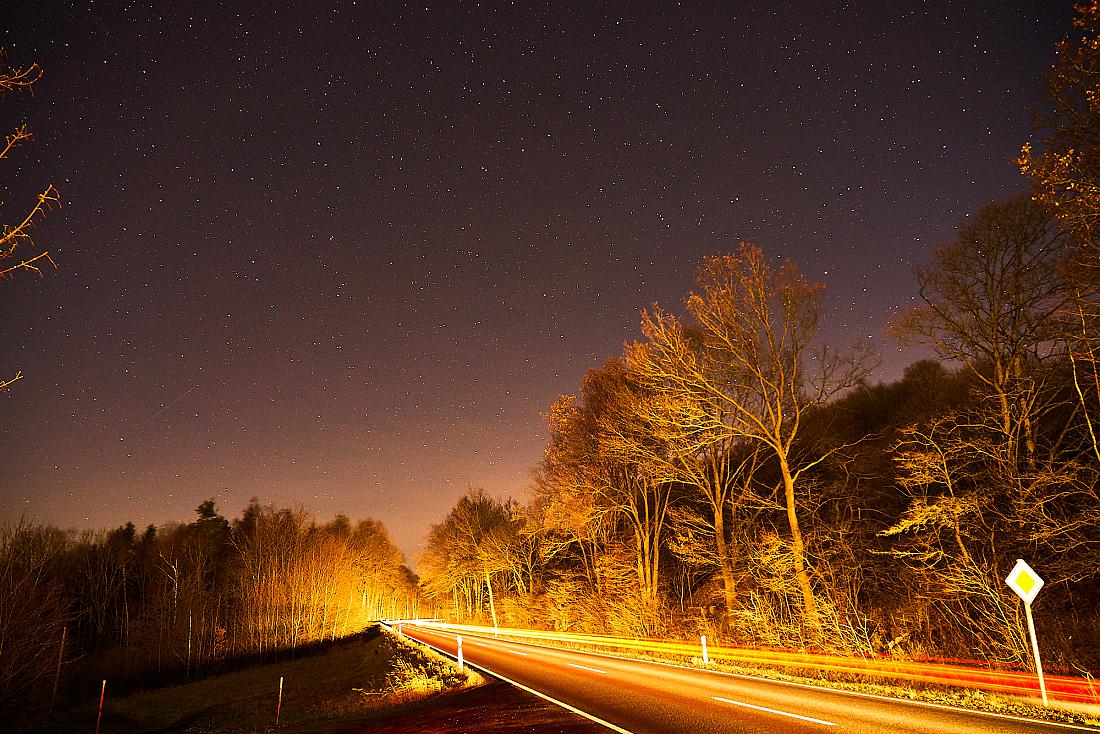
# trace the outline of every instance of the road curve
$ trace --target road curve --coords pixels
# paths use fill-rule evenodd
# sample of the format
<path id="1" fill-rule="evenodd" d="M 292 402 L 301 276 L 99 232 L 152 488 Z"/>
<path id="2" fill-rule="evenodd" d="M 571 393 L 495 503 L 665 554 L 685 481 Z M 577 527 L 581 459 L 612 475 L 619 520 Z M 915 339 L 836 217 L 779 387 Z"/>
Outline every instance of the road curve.
<path id="1" fill-rule="evenodd" d="M 1045 722 L 971 711 L 717 672 L 514 642 L 462 632 L 464 660 L 604 723 L 612 730 L 634 734 L 803 732 L 825 734 L 844 732 L 903 734 L 1039 734 L 1100 732 L 1100 728 Z M 457 635 L 449 631 L 405 624 L 402 633 L 455 657 Z"/>

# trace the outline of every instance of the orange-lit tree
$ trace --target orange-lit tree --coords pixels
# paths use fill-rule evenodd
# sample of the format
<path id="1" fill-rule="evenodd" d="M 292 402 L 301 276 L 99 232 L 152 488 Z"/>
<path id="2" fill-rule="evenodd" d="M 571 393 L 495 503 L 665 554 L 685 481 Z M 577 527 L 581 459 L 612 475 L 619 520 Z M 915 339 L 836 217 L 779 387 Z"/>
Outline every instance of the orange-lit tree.
<path id="1" fill-rule="evenodd" d="M 368 620 L 395 613 L 408 595 L 401 569 L 401 556 L 378 523 L 367 520 L 352 528 L 345 517 L 319 527 L 305 509 L 278 509 L 253 502 L 228 536 L 234 552 L 232 627 L 234 636 L 243 641 L 243 646 L 257 654 L 326 639 L 336 639 L 362 629 Z"/>
<path id="2" fill-rule="evenodd" d="M 899 471 L 898 482 L 911 502 L 900 518 L 880 535 L 898 539 L 889 551 L 910 566 L 912 593 L 920 608 L 938 611 L 939 636 L 995 659 L 1019 662 L 1027 659 L 1027 644 L 1022 632 L 1019 604 L 1001 580 L 1007 571 L 1001 567 L 1012 544 L 998 519 L 997 490 L 987 488 L 1002 454 L 988 433 L 949 414 L 932 420 L 928 426 L 908 426 L 893 452 Z"/>
<path id="3" fill-rule="evenodd" d="M 666 482 L 689 488 L 702 507 L 693 501 L 681 502 L 671 510 L 672 537 L 669 545 L 680 559 L 694 568 L 716 571 L 721 580 L 727 618 L 737 606 L 736 597 L 748 570 L 738 560 L 750 526 L 764 508 L 774 504 L 760 495 L 757 475 L 762 459 L 760 446 L 725 428 L 733 418 L 728 402 L 705 393 L 663 389 L 661 384 L 653 384 L 649 401 L 638 402 L 637 409 L 646 411 L 647 429 L 653 435 L 637 448 L 656 445 L 661 450 L 648 452 L 647 458 L 656 475 Z M 628 363 L 645 366 L 653 356 L 647 353 L 652 347 L 643 343 L 634 343 L 627 348 Z M 682 347 L 701 349 L 700 334 L 688 331 Z M 724 364 L 715 362 L 708 365 L 710 369 L 724 370 Z M 712 379 L 725 382 L 723 374 L 714 374 Z"/>
<path id="4" fill-rule="evenodd" d="M 1100 268 L 1100 132 L 1100 1 L 1088 0 L 1075 6 L 1077 13 L 1074 23 L 1077 35 L 1057 44 L 1057 56 L 1048 75 L 1047 96 L 1050 104 L 1037 117 L 1038 128 L 1046 133 L 1039 152 L 1029 143 L 1024 145 L 1018 161 L 1022 170 L 1032 181 L 1036 198 L 1052 207 L 1058 217 L 1077 237 L 1086 255 L 1092 258 L 1091 269 Z"/>
<path id="5" fill-rule="evenodd" d="M 882 535 L 894 539 L 890 552 L 907 562 L 920 600 L 943 615 L 943 635 L 955 629 L 956 641 L 993 658 L 1021 662 L 1028 654 L 1015 600 L 1001 582 L 1018 556 L 1040 558 L 1049 581 L 1077 583 L 1094 575 L 1094 564 L 1088 560 L 1100 541 L 1094 530 L 1100 520 L 1095 439 L 1090 444 L 1087 400 L 1075 405 L 1067 386 L 1067 373 L 1082 395 L 1073 353 L 1072 321 L 1066 320 L 1076 301 L 1071 270 L 1063 267 L 1073 248 L 1045 203 L 1024 197 L 988 205 L 961 227 L 956 241 L 935 251 L 932 264 L 917 273 L 923 304 L 906 313 L 892 329 L 903 342 L 930 344 L 942 358 L 963 364 L 974 384 L 974 398 L 965 409 L 905 428 L 892 453 L 908 506 Z"/>
<path id="6" fill-rule="evenodd" d="M 1031 181 L 1036 199 L 1050 206 L 1054 214 L 1075 240 L 1076 251 L 1068 268 L 1074 297 L 1069 313 L 1072 326 L 1067 332 L 1078 400 L 1089 428 L 1094 456 L 1100 461 L 1100 329 L 1100 131 L 1100 2 L 1090 0 L 1076 5 L 1075 35 L 1058 43 L 1056 58 L 1047 77 L 1047 97 L 1049 103 L 1037 117 L 1037 126 L 1045 137 L 1036 151 L 1030 143 L 1024 145 L 1018 164 Z"/>
<path id="7" fill-rule="evenodd" d="M 18 222 L 11 224 L 3 224 L 0 230 L 0 278 L 13 275 L 16 271 L 25 270 L 41 275 L 45 266 L 57 267 L 47 251 L 38 251 L 32 238 L 31 231 L 36 222 L 42 218 L 49 209 L 60 203 L 60 195 L 51 183 L 24 212 Z M 35 62 L 30 65 L 0 68 L 0 98 L 10 93 L 29 92 L 42 76 L 42 70 Z M 4 143 L 0 150 L 0 159 L 6 158 L 13 150 L 33 140 L 33 135 L 26 124 L 21 124 L 5 134 Z M 23 376 L 20 370 L 10 377 L 0 377 L 0 391 L 7 389 Z M 0 61 L 4 52 L 0 50 Z"/>
<path id="8" fill-rule="evenodd" d="M 482 602 L 487 600 L 492 624 L 498 626 L 497 594 L 502 578 L 504 583 L 515 580 L 513 555 L 519 542 L 515 504 L 511 501 L 498 501 L 479 489 L 470 489 L 456 504 L 442 522 L 432 526 L 419 565 L 422 585 L 429 595 L 439 599 L 450 597 L 455 618 L 460 620 L 463 605 L 468 615 L 480 610 Z"/>
<path id="9" fill-rule="evenodd" d="M 691 320 L 676 317 L 656 306 L 644 313 L 642 327 L 647 340 L 646 348 L 632 351 L 631 366 L 674 404 L 688 411 L 682 418 L 686 427 L 702 436 L 762 446 L 777 466 L 789 535 L 789 550 L 794 583 L 801 598 L 803 619 L 812 633 L 820 629 L 820 619 L 811 579 L 799 510 L 800 478 L 827 456 L 799 452 L 796 442 L 806 413 L 863 375 L 862 362 L 838 359 L 832 351 L 815 352 L 813 341 L 819 324 L 823 286 L 810 284 L 792 263 L 774 269 L 758 246 L 743 243 L 735 254 L 707 258 L 696 275 L 696 291 L 690 294 L 685 305 Z"/>
<path id="10" fill-rule="evenodd" d="M 635 577 L 635 605 L 625 598 L 617 608 L 607 610 L 609 626 L 639 633 L 654 633 L 659 609 L 661 541 L 664 537 L 670 489 L 665 477 L 667 447 L 649 418 L 654 411 L 645 407 L 656 397 L 643 386 L 621 358 L 611 358 L 602 368 L 590 370 L 582 381 L 577 399 L 562 397 L 551 412 L 549 445 L 540 469 L 540 489 L 581 508 L 588 521 L 609 529 L 602 548 L 594 549 L 609 561 L 615 556 L 606 552 L 614 546 L 620 526 L 626 530 L 628 553 Z M 608 563 L 596 565 L 599 586 L 613 581 L 606 573 L 611 570 Z"/>

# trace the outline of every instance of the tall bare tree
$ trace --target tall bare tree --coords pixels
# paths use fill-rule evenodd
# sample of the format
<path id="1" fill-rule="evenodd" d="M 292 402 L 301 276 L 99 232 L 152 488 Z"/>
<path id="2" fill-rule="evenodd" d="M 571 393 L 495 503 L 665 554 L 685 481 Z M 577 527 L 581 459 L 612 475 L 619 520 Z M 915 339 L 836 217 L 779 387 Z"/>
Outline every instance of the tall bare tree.
<path id="1" fill-rule="evenodd" d="M 931 264 L 917 271 L 922 304 L 903 314 L 891 331 L 903 344 L 928 344 L 943 358 L 962 363 L 987 387 L 996 404 L 1008 454 L 1017 458 L 1021 444 L 1027 461 L 1033 464 L 1035 451 L 1035 420 L 1043 384 L 1042 367 L 1064 348 L 1062 314 L 1068 302 L 1068 290 L 1059 265 L 1067 252 L 1067 241 L 1045 206 L 1022 196 L 1008 201 L 990 203 L 960 227 L 955 241 L 936 250 Z"/>
<path id="2" fill-rule="evenodd" d="M 810 284 L 792 263 L 774 269 L 762 251 L 753 244 L 743 243 L 735 254 L 707 258 L 695 277 L 697 290 L 689 295 L 686 304 L 690 322 L 675 316 L 656 306 L 644 313 L 642 326 L 647 342 L 644 348 L 631 351 L 631 366 L 685 410 L 684 425 L 704 436 L 757 444 L 765 448 L 778 466 L 790 540 L 794 581 L 801 596 L 804 620 L 813 631 L 820 626 L 798 507 L 799 480 L 805 472 L 824 460 L 824 455 L 801 456 L 795 447 L 805 413 L 863 375 L 863 362 L 839 359 L 834 351 L 814 351 L 814 339 L 820 318 L 823 286 Z M 700 406 L 721 405 L 721 410 L 702 410 Z"/>
<path id="3" fill-rule="evenodd" d="M 432 526 L 420 564 L 422 584 L 429 593 L 437 597 L 452 596 L 457 618 L 459 596 L 463 596 L 468 609 L 472 609 L 474 600 L 483 598 L 480 591 L 485 591 L 493 626 L 499 626 L 494 577 L 512 572 L 509 540 L 515 537 L 513 503 L 498 501 L 479 489 L 471 489 L 456 504 L 442 522 Z"/>
<path id="4" fill-rule="evenodd" d="M 733 540 L 742 525 L 757 516 L 765 503 L 756 491 L 757 471 L 761 463 L 761 447 L 726 429 L 733 418 L 729 403 L 710 394 L 668 390 L 658 381 L 649 383 L 649 399 L 635 402 L 635 410 L 645 412 L 647 437 L 632 450 L 643 451 L 655 477 L 664 482 L 690 488 L 702 502 L 701 513 L 689 505 L 672 509 L 676 537 L 671 545 L 678 556 L 695 567 L 715 569 L 721 578 L 727 615 L 734 610 L 739 578 L 736 560 L 739 543 Z M 647 344 L 635 343 L 626 349 L 629 364 L 647 365 Z M 677 346 L 690 349 L 702 349 L 699 333 L 690 333 Z M 712 362 L 707 367 L 724 371 L 724 363 Z M 723 382 L 726 376 L 721 373 L 710 376 L 712 380 Z"/>
<path id="5" fill-rule="evenodd" d="M 539 471 L 543 490 L 567 497 L 580 508 L 586 508 L 591 521 L 611 529 L 623 525 L 629 534 L 632 562 L 636 573 L 641 627 L 650 632 L 656 619 L 660 582 L 660 549 L 668 511 L 667 448 L 651 419 L 654 411 L 645 406 L 655 398 L 620 358 L 612 358 L 600 368 L 591 370 L 584 377 L 577 398 L 560 398 L 551 416 L 551 441 Z"/>

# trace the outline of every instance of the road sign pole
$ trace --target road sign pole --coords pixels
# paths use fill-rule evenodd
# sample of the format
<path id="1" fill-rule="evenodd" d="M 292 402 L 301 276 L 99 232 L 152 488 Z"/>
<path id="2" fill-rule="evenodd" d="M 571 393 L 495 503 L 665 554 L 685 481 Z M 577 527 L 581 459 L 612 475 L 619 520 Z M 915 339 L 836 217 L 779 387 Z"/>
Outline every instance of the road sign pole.
<path id="1" fill-rule="evenodd" d="M 701 635 L 702 661 L 704 665 L 710 664 L 709 663 L 707 645 L 707 640 L 706 635 Z"/>
<path id="2" fill-rule="evenodd" d="M 1040 657 L 1036 634 L 1032 615 L 1031 604 L 1025 602 L 1025 609 L 1029 632 L 1033 655 L 1043 703 L 1044 707 L 1048 706 L 1048 699 Z"/>
<path id="3" fill-rule="evenodd" d="M 463 670 L 463 659 L 462 640 L 462 636 L 456 636 L 457 650 L 457 659 L 459 671 L 462 672 Z"/>

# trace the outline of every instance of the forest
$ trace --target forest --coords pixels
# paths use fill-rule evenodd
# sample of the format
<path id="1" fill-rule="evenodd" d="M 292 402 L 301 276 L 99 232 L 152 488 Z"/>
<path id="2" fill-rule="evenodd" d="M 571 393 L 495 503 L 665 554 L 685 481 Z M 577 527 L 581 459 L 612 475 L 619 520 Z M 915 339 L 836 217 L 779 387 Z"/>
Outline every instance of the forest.
<path id="1" fill-rule="evenodd" d="M 1085 274 L 1065 269 L 1075 250 L 1039 204 L 1023 198 L 984 207 L 920 275 L 922 302 L 892 328 L 899 339 L 929 344 L 947 361 L 919 360 L 896 383 L 868 385 L 866 354 L 840 352 L 815 343 L 822 293 L 789 264 L 777 268 L 752 244 L 703 264 L 682 318 L 655 306 L 643 315 L 644 339 L 585 375 L 576 395 L 562 396 L 548 412 L 549 442 L 529 502 L 503 501 L 472 490 L 431 533 L 419 569 L 422 585 L 443 617 L 525 628 L 547 622 L 557 629 L 652 637 L 707 636 L 724 644 L 807 648 L 864 654 L 948 657 L 1026 664 L 1030 656 L 1021 602 L 1003 582 L 1018 557 L 1027 559 L 1047 581 L 1036 617 L 1051 658 L 1061 667 L 1096 670 L 1100 636 L 1096 558 L 1100 556 L 1100 447 L 1095 301 L 1078 300 Z"/>
<path id="2" fill-rule="evenodd" d="M 810 283 L 794 263 L 777 262 L 752 243 L 703 262 L 680 311 L 656 303 L 642 312 L 641 338 L 583 377 L 574 395 L 562 395 L 546 412 L 549 438 L 528 501 L 501 500 L 472 489 L 431 532 L 419 569 L 422 585 L 437 614 L 451 619 L 638 636 L 696 636 L 735 645 L 763 645 L 1031 665 L 1022 604 L 1003 581 L 1018 558 L 1026 559 L 1048 583 L 1036 603 L 1036 623 L 1052 666 L 1076 672 L 1100 670 L 1100 442 L 1100 137 L 1100 6 L 1094 2 L 1077 6 L 1079 38 L 1061 42 L 1037 121 L 1042 153 L 1026 143 L 1017 162 L 1032 191 L 974 211 L 918 271 L 916 305 L 893 320 L 889 332 L 901 345 L 921 345 L 934 357 L 913 363 L 895 383 L 870 384 L 871 355 L 823 341 L 824 285 Z"/>
<path id="3" fill-rule="evenodd" d="M 362 631 L 372 619 L 417 615 L 419 594 L 415 579 L 381 523 L 369 519 L 353 523 L 344 515 L 320 525 L 305 509 L 282 509 L 253 500 L 236 520 L 229 521 L 209 499 L 198 507 L 195 521 L 137 530 L 131 522 L 110 531 L 69 531 L 24 521 L 0 528 L 0 709 L 11 721 L 32 720 L 81 691 L 97 690 L 100 679 L 110 679 L 113 690 L 185 681 L 245 664 L 259 664 L 293 657 L 302 648 Z"/>

